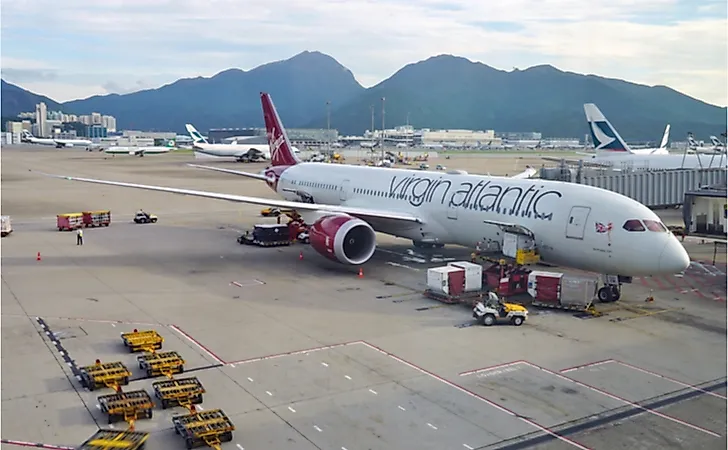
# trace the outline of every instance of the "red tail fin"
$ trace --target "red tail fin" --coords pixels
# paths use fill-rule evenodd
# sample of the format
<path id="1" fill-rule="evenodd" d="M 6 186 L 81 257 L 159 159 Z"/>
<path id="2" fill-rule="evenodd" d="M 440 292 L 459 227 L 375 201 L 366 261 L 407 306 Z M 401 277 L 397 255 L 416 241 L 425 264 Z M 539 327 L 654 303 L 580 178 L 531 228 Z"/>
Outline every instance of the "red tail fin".
<path id="1" fill-rule="evenodd" d="M 271 156 L 271 161 L 273 166 L 289 166 L 297 164 L 300 161 L 296 157 L 281 121 L 274 106 L 269 94 L 261 92 L 261 99 Z"/>

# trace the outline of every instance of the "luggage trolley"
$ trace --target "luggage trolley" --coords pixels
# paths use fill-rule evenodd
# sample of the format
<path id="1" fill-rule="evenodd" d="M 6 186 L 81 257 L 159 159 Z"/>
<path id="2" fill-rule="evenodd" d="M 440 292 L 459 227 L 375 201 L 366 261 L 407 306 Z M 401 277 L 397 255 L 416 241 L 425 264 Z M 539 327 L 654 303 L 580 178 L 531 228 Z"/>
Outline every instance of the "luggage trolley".
<path id="1" fill-rule="evenodd" d="M 126 450 L 141 450 L 145 448 L 145 443 L 150 433 L 125 430 L 108 430 L 100 429 L 86 441 L 79 446 L 77 450 L 116 450 L 122 448 Z"/>
<path id="2" fill-rule="evenodd" d="M 122 333 L 121 337 L 124 344 L 128 348 L 131 353 L 142 351 L 153 352 L 162 348 L 162 344 L 165 340 L 157 331 L 153 330 L 138 331 L 136 328 L 133 332 L 126 333 Z"/>
<path id="3" fill-rule="evenodd" d="M 122 392 L 98 397 L 98 401 L 102 411 L 108 415 L 108 423 L 111 424 L 119 420 L 123 420 L 132 424 L 135 420 L 144 418 L 151 419 L 153 415 L 154 402 L 149 394 L 144 390 L 137 390 L 139 391 Z"/>
<path id="4" fill-rule="evenodd" d="M 184 368 L 185 360 L 175 351 L 167 351 L 169 352 L 153 353 L 146 353 L 137 357 L 140 369 L 145 370 L 148 377 L 164 375 L 172 379 L 172 374 L 184 372 Z"/>
<path id="5" fill-rule="evenodd" d="M 178 405 L 190 408 L 189 405 L 200 404 L 203 400 L 203 394 L 206 392 L 200 381 L 195 377 L 188 378 L 167 380 L 154 382 L 152 386 L 155 392 L 155 396 L 161 400 L 162 408 L 166 409 L 170 406 Z"/>
<path id="6" fill-rule="evenodd" d="M 220 409 L 207 411 L 193 412 L 189 415 L 181 416 L 174 416 L 172 420 L 175 428 L 175 432 L 180 435 L 185 439 L 186 449 L 191 449 L 205 445 L 219 450 L 221 442 L 230 442 L 233 438 L 233 432 L 235 428 L 229 418 Z"/>
<path id="7" fill-rule="evenodd" d="M 98 387 L 105 386 L 115 390 L 120 386 L 129 384 L 129 378 L 132 374 L 122 362 L 101 363 L 99 359 L 94 365 L 87 366 L 79 368 L 81 385 L 92 391 Z"/>

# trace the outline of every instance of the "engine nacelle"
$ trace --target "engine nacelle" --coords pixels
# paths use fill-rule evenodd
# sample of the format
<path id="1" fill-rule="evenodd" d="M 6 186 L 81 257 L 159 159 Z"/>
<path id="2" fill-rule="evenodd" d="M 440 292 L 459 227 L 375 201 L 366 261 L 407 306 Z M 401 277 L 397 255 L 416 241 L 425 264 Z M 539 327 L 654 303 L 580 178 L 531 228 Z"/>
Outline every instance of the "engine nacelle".
<path id="1" fill-rule="evenodd" d="M 345 215 L 328 215 L 317 220 L 309 229 L 310 245 L 320 254 L 336 262 L 352 265 L 359 265 L 368 261 L 374 253 L 376 246 L 376 236 L 372 227 L 366 221 Z"/>

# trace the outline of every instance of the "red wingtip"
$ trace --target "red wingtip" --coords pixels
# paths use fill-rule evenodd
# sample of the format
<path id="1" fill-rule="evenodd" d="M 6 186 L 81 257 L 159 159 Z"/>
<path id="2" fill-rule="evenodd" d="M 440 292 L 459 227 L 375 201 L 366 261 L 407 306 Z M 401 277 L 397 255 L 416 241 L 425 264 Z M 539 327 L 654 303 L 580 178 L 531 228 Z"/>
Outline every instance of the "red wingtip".
<path id="1" fill-rule="evenodd" d="M 298 161 L 293 152 L 292 147 L 279 117 L 271 99 L 269 93 L 261 92 L 261 100 L 268 139 L 271 156 L 271 161 L 273 166 L 289 166 L 297 164 Z"/>

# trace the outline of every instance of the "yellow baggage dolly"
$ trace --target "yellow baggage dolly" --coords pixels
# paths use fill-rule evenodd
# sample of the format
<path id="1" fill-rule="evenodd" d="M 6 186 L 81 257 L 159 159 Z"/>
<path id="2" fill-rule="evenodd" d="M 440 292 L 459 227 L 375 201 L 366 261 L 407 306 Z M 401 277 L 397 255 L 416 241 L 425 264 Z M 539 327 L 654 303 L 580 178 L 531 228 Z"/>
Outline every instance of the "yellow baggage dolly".
<path id="1" fill-rule="evenodd" d="M 118 386 L 129 385 L 129 377 L 133 375 L 122 362 L 101 363 L 100 359 L 93 365 L 79 368 L 79 375 L 81 378 L 81 384 L 88 389 L 92 391 L 99 387 L 105 386 L 116 390 Z"/>
<path id="2" fill-rule="evenodd" d="M 196 412 L 183 416 L 174 416 L 172 420 L 175 428 L 176 433 L 181 435 L 185 440 L 185 445 L 188 450 L 205 445 L 219 450 L 222 442 L 228 442 L 232 440 L 235 427 L 227 416 L 220 409 L 207 411 Z"/>
<path id="3" fill-rule="evenodd" d="M 137 390 L 139 391 L 122 392 L 98 397 L 98 401 L 102 411 L 108 415 L 108 423 L 111 424 L 117 421 L 122 420 L 131 423 L 141 418 L 151 419 L 153 415 L 154 402 L 149 394 L 144 390 Z"/>
<path id="4" fill-rule="evenodd" d="M 170 379 L 174 373 L 183 373 L 185 361 L 181 357 L 176 351 L 167 351 L 169 352 L 153 353 L 146 353 L 137 357 L 140 369 L 145 370 L 148 377 L 152 377 L 162 375 L 168 376 Z"/>
<path id="5" fill-rule="evenodd" d="M 121 337 L 124 344 L 128 348 L 131 353 L 142 351 L 151 352 L 162 348 L 162 344 L 164 340 L 162 336 L 154 330 L 139 331 L 135 328 L 132 332 L 126 333 L 122 333 Z"/>
<path id="6" fill-rule="evenodd" d="M 100 429 L 92 436 L 80 446 L 77 450 L 116 450 L 120 449 L 129 450 L 141 450 L 145 448 L 145 443 L 150 433 L 125 430 L 106 430 Z"/>
<path id="7" fill-rule="evenodd" d="M 152 386 L 155 392 L 155 396 L 161 400 L 162 408 L 166 409 L 171 406 L 177 405 L 187 407 L 194 404 L 201 404 L 203 401 L 203 394 L 206 392 L 197 377 L 188 378 L 167 380 L 154 382 Z"/>

